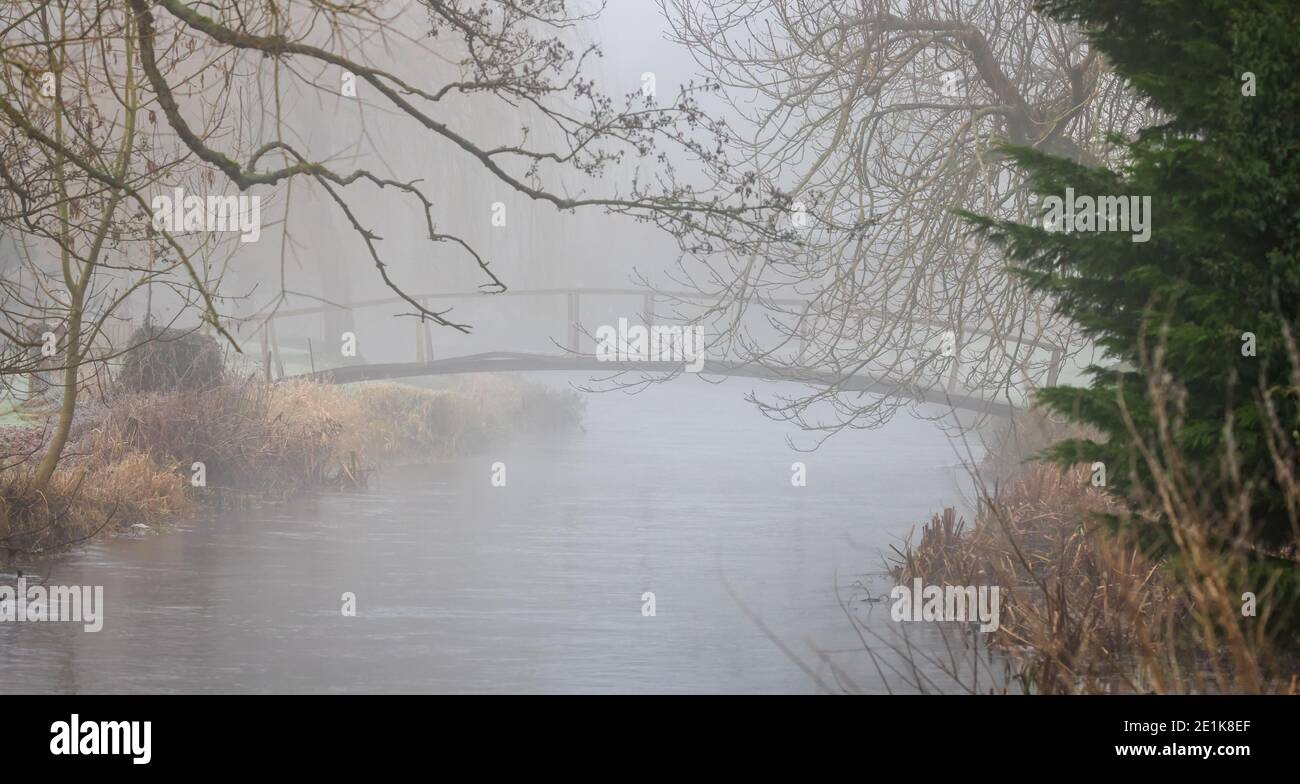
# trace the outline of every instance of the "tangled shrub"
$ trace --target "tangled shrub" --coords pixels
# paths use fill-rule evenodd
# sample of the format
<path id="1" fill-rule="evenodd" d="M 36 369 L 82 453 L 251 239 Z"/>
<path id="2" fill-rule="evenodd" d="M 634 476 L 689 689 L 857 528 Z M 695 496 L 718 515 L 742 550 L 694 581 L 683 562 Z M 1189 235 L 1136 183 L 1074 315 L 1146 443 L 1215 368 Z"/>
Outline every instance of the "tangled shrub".
<path id="1" fill-rule="evenodd" d="M 52 552 L 108 531 L 142 522 L 153 527 L 182 519 L 203 503 L 234 493 L 237 500 L 277 500 L 314 488 L 363 484 L 368 471 L 383 461 L 418 459 L 462 453 L 540 420 L 548 427 L 578 424 L 581 407 L 576 396 L 509 378 L 459 379 L 446 389 L 432 390 L 390 383 L 345 387 L 295 381 L 271 384 L 252 378 L 204 389 L 117 396 L 110 404 L 89 411 L 85 424 L 77 428 L 51 485 L 45 492 L 36 491 L 28 454 L 41 445 L 41 428 L 0 429 L 0 454 L 14 453 L 0 464 L 0 558 Z M 193 493 L 190 483 L 194 463 L 203 463 L 207 492 Z"/>
<path id="2" fill-rule="evenodd" d="M 159 461 L 173 461 L 185 466 L 203 462 L 208 484 L 279 498 L 323 482 L 344 425 L 302 385 L 269 385 L 252 381 L 239 384 L 228 384 L 188 394 L 173 393 L 121 398 L 105 415 L 93 438 L 103 446 L 95 450 L 112 449 L 145 453 Z"/>
<path id="3" fill-rule="evenodd" d="M 33 486 L 31 463 L 5 467 L 0 474 L 0 559 L 21 555 L 36 556 L 63 549 L 107 531 L 124 529 L 139 523 L 154 527 L 171 524 L 190 515 L 195 510 L 185 491 L 185 482 L 174 463 L 160 463 L 143 454 L 131 452 L 78 455 L 56 473 L 50 485 L 41 492 Z"/>
<path id="4" fill-rule="evenodd" d="M 217 341 L 210 336 L 191 331 L 154 326 L 145 326 L 135 332 L 129 343 L 134 347 L 126 355 L 118 380 L 125 391 L 141 394 L 209 389 L 221 383 L 224 375 L 224 358 Z"/>

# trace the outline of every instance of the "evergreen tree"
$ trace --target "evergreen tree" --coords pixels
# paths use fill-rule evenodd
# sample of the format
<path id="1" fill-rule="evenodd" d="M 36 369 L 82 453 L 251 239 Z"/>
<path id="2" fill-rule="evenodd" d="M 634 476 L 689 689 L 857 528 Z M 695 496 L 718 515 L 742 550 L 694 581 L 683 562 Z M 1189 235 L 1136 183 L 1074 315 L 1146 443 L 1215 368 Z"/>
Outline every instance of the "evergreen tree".
<path id="1" fill-rule="evenodd" d="M 1059 311 L 1076 321 L 1114 363 L 1089 367 L 1089 387 L 1057 386 L 1041 391 L 1040 403 L 1100 432 L 1101 439 L 1072 439 L 1056 444 L 1049 455 L 1066 464 L 1104 462 L 1111 489 L 1132 499 L 1151 498 L 1153 480 L 1140 447 L 1159 443 L 1156 411 L 1146 376 L 1155 363 L 1167 373 L 1177 393 L 1167 408 L 1177 415 L 1176 445 L 1206 494 L 1222 510 L 1246 497 L 1252 528 L 1243 534 L 1264 552 L 1296 542 L 1297 531 L 1284 476 L 1299 471 L 1300 373 L 1288 352 L 1289 336 L 1300 338 L 1300 161 L 1300 3 L 1291 0 L 1043 0 L 1040 11 L 1079 26 L 1119 73 L 1168 120 L 1131 140 L 1114 140 L 1127 148 L 1127 165 L 1116 171 L 1094 169 L 1025 148 L 1007 148 L 1042 197 L 1067 195 L 1150 197 L 1150 239 L 1136 242 L 1133 231 L 1067 231 L 995 221 L 972 215 L 965 216 L 1004 247 L 1014 267 L 1034 289 L 1052 294 Z M 1268 443 L 1270 407 L 1282 425 L 1283 440 Z M 1220 531 L 1223 542 L 1244 532 Z"/>

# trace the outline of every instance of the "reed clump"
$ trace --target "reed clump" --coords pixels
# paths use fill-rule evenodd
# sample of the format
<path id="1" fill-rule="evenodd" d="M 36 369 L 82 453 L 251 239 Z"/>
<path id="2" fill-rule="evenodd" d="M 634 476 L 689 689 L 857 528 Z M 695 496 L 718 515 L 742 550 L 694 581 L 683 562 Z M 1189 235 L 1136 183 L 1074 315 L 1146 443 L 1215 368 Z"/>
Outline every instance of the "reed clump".
<path id="1" fill-rule="evenodd" d="M 189 472 L 195 463 L 201 464 L 204 484 L 272 498 L 286 497 L 325 480 L 334 446 L 341 436 L 343 424 L 331 410 L 328 393 L 311 391 L 298 384 L 274 385 L 253 381 L 245 381 L 187 393 L 167 393 L 123 397 L 114 402 L 87 434 L 88 452 L 144 453 L 156 461 L 181 465 Z"/>
<path id="2" fill-rule="evenodd" d="M 230 380 L 210 388 L 148 394 L 120 394 L 78 426 L 51 485 L 41 494 L 32 485 L 33 449 L 0 458 L 0 555 L 45 552 L 112 530 L 139 524 L 155 527 L 180 521 L 209 503 L 279 501 L 314 489 L 360 485 L 377 465 L 390 461 L 438 458 L 472 451 L 514 431 L 543 426 L 575 426 L 581 418 L 581 401 L 574 393 L 557 391 L 509 377 L 468 378 L 436 391 L 387 382 L 345 388 L 297 380 L 273 384 L 254 379 Z"/>
<path id="3" fill-rule="evenodd" d="M 1007 459 L 1015 451 L 1004 442 L 975 474 L 980 497 L 974 521 L 969 526 L 950 508 L 921 527 L 919 540 L 899 548 L 891 566 L 891 577 L 904 585 L 916 578 L 934 585 L 998 585 L 1002 591 L 1000 627 L 982 642 L 1006 655 L 1013 671 L 1009 682 L 1033 693 L 1229 693 L 1296 692 L 1297 664 L 1285 614 L 1294 609 L 1293 588 L 1261 578 L 1253 567 L 1262 554 L 1248 547 L 1226 549 L 1217 534 L 1241 524 L 1226 511 L 1204 503 L 1176 453 L 1161 449 L 1156 474 L 1162 484 L 1163 503 L 1132 507 L 1092 484 L 1093 473 L 1085 466 L 1070 468 Z M 1175 532 L 1172 544 L 1156 548 L 1141 539 L 1142 524 L 1159 519 Z M 1052 437 L 1053 428 L 1039 423 L 1027 449 Z M 1254 596 L 1248 609 L 1245 594 Z"/>
<path id="4" fill-rule="evenodd" d="M 158 461 L 137 451 L 73 456 L 56 472 L 43 492 L 35 489 L 31 462 L 9 467 L 0 472 L 0 555 L 11 557 L 17 555 L 40 556 L 93 538 L 99 534 L 141 525 L 152 527 L 189 517 L 196 507 L 186 491 L 186 484 L 176 464 Z"/>
<path id="5" fill-rule="evenodd" d="M 514 402 L 525 396 L 558 401 L 552 404 L 568 413 L 568 423 L 576 423 L 580 411 L 574 404 L 564 407 L 571 396 L 509 378 L 486 381 L 473 379 L 437 391 L 393 383 L 380 383 L 343 387 L 298 381 L 269 384 L 252 379 L 194 393 L 128 397 L 110 407 L 93 431 L 93 451 L 114 450 L 134 451 L 187 466 L 202 462 L 208 485 L 227 488 L 278 500 L 314 488 L 355 480 L 358 468 L 369 469 L 388 461 L 443 457 L 472 450 L 523 425 L 528 413 Z"/>

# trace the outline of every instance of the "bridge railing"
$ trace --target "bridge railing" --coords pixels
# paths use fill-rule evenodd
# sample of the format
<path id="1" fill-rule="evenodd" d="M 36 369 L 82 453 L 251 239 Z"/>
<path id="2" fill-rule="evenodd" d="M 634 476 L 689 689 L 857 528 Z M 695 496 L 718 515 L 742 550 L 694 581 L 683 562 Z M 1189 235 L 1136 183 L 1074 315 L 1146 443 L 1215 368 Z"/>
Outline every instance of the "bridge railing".
<path id="1" fill-rule="evenodd" d="M 645 326 L 653 326 L 656 303 L 662 301 L 695 302 L 706 305 L 717 300 L 698 292 L 676 291 L 652 291 L 642 288 L 570 287 L 566 288 L 512 289 L 490 295 L 480 291 L 458 292 L 431 292 L 412 295 L 413 299 L 428 309 L 441 301 L 492 298 L 563 298 L 565 305 L 566 334 L 562 346 L 569 354 L 581 355 L 583 333 L 582 318 L 584 298 L 607 297 L 640 297 Z M 285 377 L 284 358 L 276 327 L 278 320 L 409 304 L 398 296 L 359 300 L 345 304 L 325 303 L 304 307 L 278 309 L 270 314 L 231 320 L 253 323 L 259 340 L 261 369 L 268 379 Z M 1046 371 L 1044 381 L 1050 385 L 1058 381 L 1063 363 L 1064 352 L 1060 346 L 1045 341 L 1008 335 L 979 325 L 954 325 L 933 319 L 917 318 L 909 320 L 914 324 L 953 333 L 955 340 L 952 363 L 945 386 L 950 394 L 958 391 L 962 368 L 962 348 L 981 340 L 1013 344 L 1045 355 Z M 413 317 L 415 363 L 427 363 L 435 360 L 430 323 Z M 764 298 L 763 303 L 794 309 L 806 308 L 811 302 L 796 298 Z M 863 308 L 854 312 L 861 317 L 893 318 L 888 312 Z M 318 370 L 309 340 L 308 351 L 312 372 Z"/>

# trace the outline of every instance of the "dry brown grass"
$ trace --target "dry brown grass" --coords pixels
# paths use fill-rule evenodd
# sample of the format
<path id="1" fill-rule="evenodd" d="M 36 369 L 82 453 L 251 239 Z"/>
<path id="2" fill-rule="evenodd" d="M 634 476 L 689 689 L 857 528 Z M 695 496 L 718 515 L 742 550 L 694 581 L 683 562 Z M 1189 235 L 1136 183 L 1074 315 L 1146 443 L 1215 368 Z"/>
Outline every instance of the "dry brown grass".
<path id="1" fill-rule="evenodd" d="M 80 442 L 88 453 L 141 453 L 159 462 L 180 465 L 187 475 L 194 462 L 204 463 L 208 486 L 234 489 L 271 498 L 285 497 L 324 480 L 333 448 L 344 426 L 329 410 L 328 400 L 297 385 L 272 386 L 257 382 L 243 382 L 195 392 L 122 397 L 107 410 Z"/>
<path id="2" fill-rule="evenodd" d="M 428 390 L 390 382 L 342 387 L 299 381 L 269 385 L 253 380 L 196 393 L 126 398 L 113 406 L 95 429 L 95 452 L 110 449 L 138 451 L 188 466 L 194 461 L 205 462 L 209 484 L 277 498 L 351 478 L 359 467 L 370 468 L 386 461 L 436 457 L 471 451 L 532 419 L 538 400 L 548 401 L 555 410 L 565 412 L 567 424 L 576 424 L 579 414 L 574 398 L 510 378 L 467 379 L 446 390 Z M 532 412 L 524 403 L 534 400 Z"/>
<path id="3" fill-rule="evenodd" d="M 1224 514 L 1195 503 L 1196 486 L 1172 478 L 1182 467 L 1168 458 L 1159 462 L 1167 503 L 1146 513 L 1174 521 L 1175 547 L 1156 556 L 1139 546 L 1128 524 L 1115 529 L 1102 523 L 1104 513 L 1130 520 L 1122 505 L 1092 484 L 1090 471 L 1008 460 L 1011 448 L 981 466 L 980 475 L 1001 478 L 994 486 L 983 485 L 977 519 L 968 527 L 950 508 L 921 528 L 919 541 L 900 550 L 891 572 L 904 585 L 915 578 L 936 585 L 996 585 L 1002 588 L 1001 626 L 986 643 L 1004 652 L 1013 664 L 1013 681 L 1023 690 L 1039 693 L 1189 692 L 1294 692 L 1295 660 L 1281 656 L 1267 625 L 1267 611 L 1253 617 L 1241 615 L 1245 553 L 1210 548 L 1211 532 L 1225 529 Z M 1271 586 L 1245 583 L 1257 593 L 1261 609 L 1287 599 Z M 1039 425 L 1033 443 L 1052 437 L 1052 428 Z"/>
<path id="4" fill-rule="evenodd" d="M 81 456 L 71 460 L 55 474 L 48 489 L 43 493 L 33 490 L 31 463 L 0 472 L 0 554 L 36 556 L 59 550 L 106 532 L 139 524 L 152 526 L 183 520 L 193 513 L 196 507 L 186 493 L 185 482 L 176 465 L 156 462 L 146 454 L 129 452 L 118 455 Z"/>
<path id="5" fill-rule="evenodd" d="M 1088 472 L 1034 464 L 998 489 L 968 530 L 950 508 L 922 528 L 919 544 L 904 549 L 894 571 L 900 583 L 919 577 L 929 585 L 1000 585 L 1002 593 L 1001 624 L 991 643 L 1015 654 L 1021 663 L 1020 678 L 1028 687 L 1041 692 L 1105 691 L 1118 688 L 1145 692 L 1146 684 L 1129 676 L 1133 659 L 1141 655 L 1150 636 L 1149 622 L 1156 619 L 1176 620 L 1185 614 L 1165 573 L 1122 535 L 1112 535 L 1095 521 L 1097 511 L 1115 511 L 1114 501 L 1090 485 Z"/>
<path id="6" fill-rule="evenodd" d="M 288 393 L 280 400 L 285 414 L 304 406 L 314 406 L 338 419 L 343 431 L 333 451 L 337 462 L 350 461 L 354 453 L 365 464 L 472 453 L 515 432 L 552 427 L 571 428 L 581 420 L 581 400 L 575 394 L 557 391 L 509 377 L 491 376 L 463 376 L 447 388 L 433 390 L 386 382 L 373 383 L 351 387 L 324 387 L 309 384 L 287 385 Z"/>
<path id="7" fill-rule="evenodd" d="M 0 555 L 44 553 L 138 521 L 154 527 L 182 519 L 201 504 L 234 496 L 238 501 L 279 500 L 320 487 L 361 484 L 370 470 L 386 461 L 432 458 L 471 451 L 516 429 L 535 427 L 538 422 L 574 426 L 582 414 L 579 398 L 508 377 L 469 378 L 437 391 L 389 383 L 339 387 L 299 381 L 269 385 L 252 379 L 195 392 L 121 396 L 78 431 L 47 493 L 32 492 L 30 461 L 0 471 Z M 191 488 L 191 469 L 196 461 L 205 464 L 206 488 Z"/>

